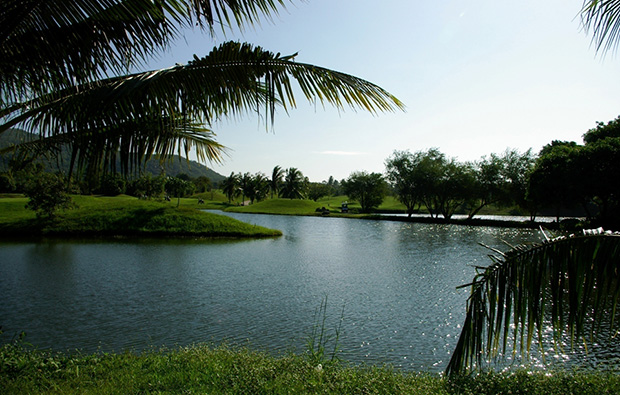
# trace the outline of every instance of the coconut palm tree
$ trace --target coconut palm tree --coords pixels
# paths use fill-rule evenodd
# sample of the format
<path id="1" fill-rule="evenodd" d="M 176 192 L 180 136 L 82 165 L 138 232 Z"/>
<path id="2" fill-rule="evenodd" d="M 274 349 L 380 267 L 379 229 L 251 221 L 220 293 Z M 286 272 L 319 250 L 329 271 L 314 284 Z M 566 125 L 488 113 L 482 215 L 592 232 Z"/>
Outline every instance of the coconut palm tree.
<path id="1" fill-rule="evenodd" d="M 269 186 L 271 194 L 271 198 L 273 199 L 274 198 L 274 194 L 277 196 L 279 192 L 281 183 L 282 183 L 282 180 L 284 173 L 283 169 L 278 165 L 276 165 L 273 170 L 272 173 L 271 179 L 269 181 Z"/>
<path id="2" fill-rule="evenodd" d="M 267 195 L 269 191 L 269 180 L 263 173 L 257 172 L 252 178 L 250 183 L 250 187 L 248 197 L 250 200 L 250 204 L 253 204 L 255 201 L 258 202 L 264 199 Z"/>
<path id="3" fill-rule="evenodd" d="M 283 198 L 294 199 L 302 199 L 304 194 L 305 184 L 305 179 L 301 171 L 296 168 L 292 167 L 286 170 L 283 184 L 281 189 L 280 194 Z"/>
<path id="4" fill-rule="evenodd" d="M 225 178 L 221 183 L 221 188 L 223 193 L 227 196 L 229 205 L 232 201 L 232 199 L 238 196 L 240 192 L 239 185 L 239 176 L 233 172 L 231 172 L 230 176 Z"/>
<path id="5" fill-rule="evenodd" d="M 552 327 L 554 344 L 561 344 L 560 339 L 567 336 L 571 344 L 577 340 L 593 343 L 602 321 L 608 320 L 612 336 L 618 330 L 617 309 L 620 299 L 620 234 L 600 231 L 586 231 L 581 236 L 561 237 L 530 246 L 518 246 L 505 253 L 494 249 L 498 255 L 492 255 L 493 265 L 481 268 L 471 284 L 471 294 L 468 300 L 466 317 L 458 343 L 447 368 L 447 373 L 462 373 L 483 365 L 485 361 L 494 360 L 509 350 L 527 357 L 535 340 L 542 350 L 546 325 Z"/>
<path id="6" fill-rule="evenodd" d="M 215 119 L 262 108 L 273 121 L 276 106 L 295 107 L 292 80 L 296 80 L 307 100 L 331 104 L 337 107 L 350 106 L 375 113 L 404 108 L 397 99 L 376 85 L 352 76 L 312 65 L 294 62 L 294 55 L 283 56 L 249 44 L 226 42 L 214 47 L 210 53 L 166 69 L 132 72 L 143 67 L 147 60 L 167 49 L 184 29 L 197 26 L 209 34 L 218 26 L 242 27 L 255 24 L 261 17 L 274 15 L 288 2 L 284 0 L 71 0 L 5 0 L 0 3 L 0 133 L 16 126 L 37 134 L 41 139 L 21 146 L 22 150 L 34 154 L 52 151 L 60 146 L 68 146 L 72 153 L 71 168 L 99 168 L 111 163 L 119 154 L 123 171 L 142 164 L 152 153 L 164 160 L 175 154 L 194 151 L 199 160 L 221 161 L 224 151 L 210 127 Z"/>

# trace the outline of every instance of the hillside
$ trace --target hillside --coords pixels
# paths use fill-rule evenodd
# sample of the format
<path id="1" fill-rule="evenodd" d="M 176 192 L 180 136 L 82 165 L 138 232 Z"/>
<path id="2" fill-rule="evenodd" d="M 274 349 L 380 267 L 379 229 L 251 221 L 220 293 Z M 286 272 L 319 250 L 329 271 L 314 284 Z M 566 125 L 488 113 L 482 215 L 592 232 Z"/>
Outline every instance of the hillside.
<path id="1" fill-rule="evenodd" d="M 163 166 L 167 175 L 175 176 L 181 173 L 187 174 L 189 177 L 194 178 L 205 176 L 215 183 L 219 182 L 226 177 L 208 168 L 204 165 L 192 160 L 188 161 L 187 159 L 175 155 L 171 161 L 166 161 L 162 166 L 157 158 L 153 158 L 148 161 L 144 168 L 144 172 L 154 175 L 159 175 Z M 4 133 L 0 134 L 0 149 L 16 144 L 36 139 L 37 136 L 19 129 L 11 129 Z M 69 155 L 63 151 L 59 160 L 40 159 L 48 170 L 59 170 L 64 172 L 68 172 L 70 159 Z M 6 171 L 10 155 L 5 156 L 0 156 L 0 171 Z M 117 168 L 121 167 L 117 158 Z"/>

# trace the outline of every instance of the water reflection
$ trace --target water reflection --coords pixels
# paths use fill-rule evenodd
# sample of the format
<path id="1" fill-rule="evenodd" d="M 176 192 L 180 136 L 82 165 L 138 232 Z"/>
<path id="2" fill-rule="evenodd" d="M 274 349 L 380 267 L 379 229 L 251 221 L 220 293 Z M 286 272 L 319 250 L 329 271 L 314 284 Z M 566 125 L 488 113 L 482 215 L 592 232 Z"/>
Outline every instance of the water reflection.
<path id="1" fill-rule="evenodd" d="M 340 343 L 343 358 L 355 362 L 388 363 L 408 369 L 437 371 L 444 368 L 456 341 L 463 320 L 467 290 L 456 291 L 457 286 L 470 281 L 474 274 L 473 265 L 488 264 L 487 252 L 478 242 L 501 248 L 503 239 L 512 244 L 540 239 L 536 231 L 332 218 L 229 214 L 246 222 L 282 230 L 285 236 L 279 238 L 242 241 L 156 240 L 49 241 L 45 243 L 0 243 L 0 292 L 3 296 L 0 312 L 0 322 L 7 336 L 22 330 L 27 331 L 29 341 L 41 347 L 108 351 L 202 342 L 245 344 L 272 352 L 303 351 L 305 339 L 311 332 L 315 310 L 327 294 L 329 302 L 328 326 L 336 328 L 344 305 L 344 318 Z"/>

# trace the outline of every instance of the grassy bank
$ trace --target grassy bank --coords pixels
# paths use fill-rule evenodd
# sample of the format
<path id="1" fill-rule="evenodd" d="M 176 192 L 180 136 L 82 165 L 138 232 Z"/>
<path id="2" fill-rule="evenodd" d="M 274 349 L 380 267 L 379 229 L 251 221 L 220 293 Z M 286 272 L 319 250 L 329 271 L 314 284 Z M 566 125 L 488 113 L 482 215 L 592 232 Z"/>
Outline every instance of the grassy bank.
<path id="1" fill-rule="evenodd" d="M 528 228 L 538 229 L 540 223 L 525 221 L 513 221 L 505 219 L 497 219 L 493 220 L 476 218 L 472 219 L 455 219 L 433 218 L 429 216 L 423 217 L 388 216 L 377 214 L 367 214 L 359 213 L 360 207 L 354 203 L 348 205 L 351 212 L 344 214 L 340 212 L 341 203 L 347 200 L 346 195 L 321 199 L 316 202 L 309 200 L 271 199 L 244 206 L 233 206 L 223 205 L 212 207 L 234 212 L 261 214 L 323 216 L 367 219 L 404 222 L 431 223 L 501 227 Z M 404 206 L 392 197 L 387 197 L 377 211 L 379 213 L 404 213 Z M 483 213 L 496 215 L 509 214 L 490 207 Z M 557 224 L 544 223 L 543 226 L 548 229 L 558 229 Z M 328 214 L 317 210 L 329 210 Z"/>
<path id="2" fill-rule="evenodd" d="M 139 354 L 126 353 L 114 354 L 72 355 L 24 349 L 14 344 L 8 344 L 0 348 L 0 386 L 3 394 L 90 394 L 186 393 L 215 394 L 466 394 L 610 394 L 620 392 L 620 376 L 598 372 L 587 373 L 561 372 L 550 374 L 521 371 L 514 373 L 487 373 L 473 377 L 448 378 L 436 374 L 404 373 L 389 367 L 355 367 L 340 363 L 313 365 L 303 356 L 292 355 L 280 357 L 273 357 L 246 349 L 212 348 L 205 346 L 197 346 L 165 351 L 152 351 Z"/>
<path id="3" fill-rule="evenodd" d="M 25 209 L 27 199 L 22 197 L 0 197 L 0 235 L 7 236 L 158 236 L 166 235 L 206 237 L 269 237 L 282 235 L 280 231 L 244 223 L 225 216 L 217 215 L 198 210 L 195 199 L 186 201 L 178 209 L 176 199 L 171 202 L 147 201 L 128 196 L 108 197 L 82 196 L 72 196 L 77 208 L 60 212 L 55 220 L 37 219 L 33 211 Z"/>

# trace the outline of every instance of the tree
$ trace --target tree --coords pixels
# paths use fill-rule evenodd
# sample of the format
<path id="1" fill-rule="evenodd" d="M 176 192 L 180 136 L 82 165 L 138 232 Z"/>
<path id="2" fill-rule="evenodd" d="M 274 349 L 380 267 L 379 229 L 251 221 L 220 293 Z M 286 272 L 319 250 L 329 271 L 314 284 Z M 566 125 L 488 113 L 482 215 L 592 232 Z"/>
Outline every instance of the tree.
<path id="1" fill-rule="evenodd" d="M 368 212 L 377 207 L 382 203 L 384 198 L 387 193 L 387 184 L 381 173 L 370 173 L 364 171 L 354 172 L 353 171 L 344 184 L 344 192 L 350 199 L 358 201 L 360 203 L 362 212 Z"/>
<path id="2" fill-rule="evenodd" d="M 331 188 L 325 183 L 312 182 L 308 184 L 307 193 L 307 197 L 315 202 L 319 199 L 330 194 Z"/>
<path id="3" fill-rule="evenodd" d="M 164 187 L 166 180 L 163 174 L 159 176 L 154 177 L 149 174 L 147 174 L 142 176 L 130 183 L 130 187 L 127 189 L 130 189 L 132 195 L 141 198 L 151 199 L 153 197 L 157 197 L 162 195 L 164 191 Z"/>
<path id="4" fill-rule="evenodd" d="M 116 196 L 125 193 L 126 187 L 126 182 L 125 178 L 120 175 L 116 173 L 108 173 L 101 176 L 101 181 L 99 187 L 99 193 L 109 196 Z"/>
<path id="5" fill-rule="evenodd" d="M 504 173 L 504 177 L 508 182 L 507 200 L 503 203 L 506 205 L 515 204 L 529 211 L 532 221 L 535 217 L 535 208 L 531 206 L 531 202 L 527 200 L 528 181 L 536 161 L 536 158 L 530 149 L 520 154 L 517 150 L 512 150 L 508 149 L 504 153 L 502 158 L 505 163 Z"/>
<path id="6" fill-rule="evenodd" d="M 406 206 L 406 211 L 409 217 L 414 213 L 416 205 L 421 205 L 421 196 L 422 192 L 421 187 L 418 183 L 416 171 L 416 167 L 419 156 L 413 154 L 408 151 L 394 151 L 391 157 L 388 158 L 385 163 L 387 176 L 387 179 L 391 184 L 399 201 Z"/>
<path id="7" fill-rule="evenodd" d="M 296 168 L 292 167 L 285 170 L 284 181 L 282 187 L 280 191 L 280 196 L 284 198 L 291 199 L 303 199 L 306 187 L 305 183 L 305 179 L 302 172 Z"/>
<path id="8" fill-rule="evenodd" d="M 198 177 L 192 181 L 194 183 L 196 190 L 197 193 L 203 193 L 209 191 L 211 191 L 212 187 L 212 184 L 211 179 L 205 176 L 200 176 Z"/>
<path id="9" fill-rule="evenodd" d="M 433 209 L 436 213 L 441 213 L 444 218 L 449 219 L 454 215 L 457 209 L 472 199 L 475 179 L 472 166 L 468 163 L 461 163 L 454 159 L 443 162 L 441 169 L 442 174 L 435 182 L 435 192 L 431 200 Z"/>
<path id="10" fill-rule="evenodd" d="M 233 172 L 231 172 L 230 176 L 223 180 L 220 185 L 223 192 L 228 198 L 228 203 L 231 204 L 232 200 L 239 195 L 240 191 L 239 184 L 239 177 Z"/>
<path id="11" fill-rule="evenodd" d="M 247 190 L 246 194 L 250 200 L 251 205 L 256 201 L 260 201 L 264 199 L 267 195 L 269 191 L 269 180 L 264 174 L 259 172 L 252 176 L 248 183 Z"/>
<path id="12" fill-rule="evenodd" d="M 473 194 L 469 206 L 471 207 L 468 216 L 469 219 L 473 218 L 482 208 L 488 205 L 501 202 L 506 199 L 505 195 L 507 192 L 506 180 L 503 176 L 504 164 L 502 158 L 495 154 L 492 154 L 488 157 L 484 157 L 475 164 L 475 184 Z"/>
<path id="13" fill-rule="evenodd" d="M 284 171 L 282 169 L 279 165 L 276 165 L 273 170 L 271 178 L 269 182 L 269 186 L 271 193 L 271 198 L 273 199 L 275 194 L 275 196 L 277 196 L 279 192 L 281 183 L 282 183 L 282 179 L 284 175 Z"/>
<path id="14" fill-rule="evenodd" d="M 56 215 L 57 211 L 71 208 L 73 204 L 68 192 L 67 183 L 63 176 L 56 174 L 40 172 L 31 177 L 24 185 L 24 195 L 28 197 L 30 201 L 26 204 L 26 208 L 33 210 L 38 218 L 44 218 L 53 219 Z"/>
<path id="15" fill-rule="evenodd" d="M 194 185 L 189 181 L 185 180 L 180 177 L 168 177 L 165 182 L 165 189 L 167 193 L 174 197 L 177 197 L 177 207 L 181 206 L 180 205 L 180 198 L 192 193 L 194 189 Z"/>
<path id="16" fill-rule="evenodd" d="M 380 87 L 350 75 L 294 61 L 294 55 L 283 56 L 249 44 L 234 42 L 221 43 L 205 56 L 196 56 L 187 63 L 160 70 L 128 72 L 140 68 L 149 59 L 163 52 L 182 34 L 183 29 L 197 27 L 213 34 L 216 25 L 224 29 L 254 25 L 264 16 L 268 18 L 284 5 L 284 0 L 217 1 L 213 0 L 109 0 L 39 1 L 7 0 L 0 3 L 0 133 L 16 126 L 40 135 L 40 139 L 18 146 L 34 155 L 68 145 L 71 155 L 71 169 L 86 169 L 92 174 L 120 158 L 122 173 L 139 166 L 155 153 L 162 161 L 171 158 L 174 153 L 185 154 L 192 150 L 199 160 L 221 161 L 224 148 L 217 142 L 210 126 L 218 118 L 263 108 L 272 120 L 277 106 L 295 107 L 292 80 L 297 80 L 305 98 L 341 108 L 348 106 L 365 109 L 373 113 L 403 109 L 402 103 Z"/>
<path id="17" fill-rule="evenodd" d="M 536 160 L 529 149 L 522 154 L 513 149 L 508 149 L 500 155 L 492 154 L 488 157 L 484 157 L 475 164 L 475 182 L 472 199 L 469 204 L 470 208 L 469 218 L 473 218 L 483 207 L 492 204 L 504 207 L 514 205 L 529 209 L 526 198 L 528 179 Z"/>
<path id="18" fill-rule="evenodd" d="M 596 143 L 594 142 L 601 140 L 611 137 L 612 138 L 620 138 L 620 116 L 615 119 L 610 121 L 606 124 L 602 122 L 597 122 L 597 127 L 589 130 L 583 135 L 583 139 L 586 144 Z"/>
<path id="19" fill-rule="evenodd" d="M 620 184 L 616 181 L 620 172 L 620 137 L 608 137 L 586 144 L 579 152 L 580 171 L 576 176 L 578 185 L 582 185 L 580 200 L 585 203 L 593 203 L 597 206 L 596 225 L 620 231 Z"/>
<path id="20" fill-rule="evenodd" d="M 414 205 L 413 200 L 421 202 L 426 206 L 432 216 L 438 218 L 440 214 L 445 218 L 450 218 L 458 208 L 471 198 L 473 179 L 472 170 L 470 164 L 462 164 L 453 159 L 449 159 L 435 147 L 424 151 L 419 151 L 412 155 L 401 157 L 395 157 L 400 160 L 407 159 L 408 170 L 404 173 L 407 177 L 404 188 L 414 188 L 409 190 L 409 197 Z"/>
<path id="21" fill-rule="evenodd" d="M 583 177 L 581 164 L 579 159 L 581 147 L 574 144 L 561 144 L 555 142 L 550 146 L 544 147 L 529 178 L 528 193 L 528 198 L 540 207 L 553 207 L 558 222 L 563 208 L 570 208 L 579 204 L 583 195 Z"/>

